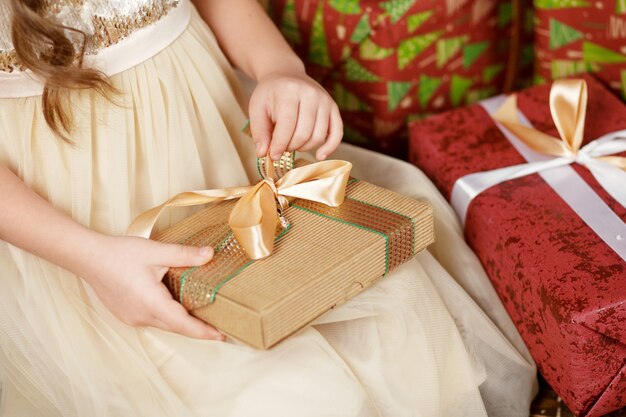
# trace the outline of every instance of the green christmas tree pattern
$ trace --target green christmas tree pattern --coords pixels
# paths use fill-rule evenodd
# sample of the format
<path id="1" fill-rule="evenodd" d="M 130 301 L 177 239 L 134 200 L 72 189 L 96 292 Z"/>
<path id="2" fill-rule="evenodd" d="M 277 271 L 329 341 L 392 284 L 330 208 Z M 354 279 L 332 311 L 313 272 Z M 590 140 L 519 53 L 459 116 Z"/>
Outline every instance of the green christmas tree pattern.
<path id="1" fill-rule="evenodd" d="M 350 41 L 353 43 L 359 43 L 366 39 L 371 33 L 371 27 L 369 21 L 369 14 L 365 12 L 361 17 L 354 30 L 351 36 Z"/>
<path id="2" fill-rule="evenodd" d="M 500 64 L 496 64 L 488 66 L 483 70 L 483 80 L 485 83 L 489 83 L 503 71 L 505 67 L 504 64 L 498 63 Z"/>
<path id="3" fill-rule="evenodd" d="M 380 7 L 385 10 L 390 17 L 391 22 L 394 23 L 398 22 L 404 14 L 408 12 L 411 7 L 418 1 L 416 0 L 391 0 L 381 3 L 380 2 Z"/>
<path id="4" fill-rule="evenodd" d="M 411 82 L 407 82 L 387 81 L 387 90 L 388 110 L 391 112 L 395 110 L 404 98 L 408 93 L 413 83 Z"/>
<path id="5" fill-rule="evenodd" d="M 352 55 L 352 50 L 349 45 L 344 45 L 342 49 L 341 56 L 341 60 L 344 61 Z"/>
<path id="6" fill-rule="evenodd" d="M 328 5 L 340 13 L 345 14 L 359 14 L 362 12 L 361 8 L 359 4 L 360 0 L 328 0 Z"/>
<path id="7" fill-rule="evenodd" d="M 513 6 L 511 0 L 503 3 L 499 4 L 498 9 L 498 27 L 502 28 L 508 25 L 512 21 L 513 17 Z"/>
<path id="8" fill-rule="evenodd" d="M 344 64 L 346 79 L 350 81 L 361 82 L 375 82 L 380 80 L 380 78 L 360 64 L 356 60 L 352 58 L 348 58 Z"/>
<path id="9" fill-rule="evenodd" d="M 619 14 L 626 14 L 626 0 L 616 0 L 616 13 Z"/>
<path id="10" fill-rule="evenodd" d="M 418 100 L 422 108 L 426 108 L 429 102 L 443 82 L 442 78 L 436 77 L 431 77 L 424 75 L 420 75 L 418 87 Z"/>
<path id="11" fill-rule="evenodd" d="M 437 68 L 442 68 L 454 55 L 460 51 L 463 45 L 470 38 L 466 35 L 456 37 L 441 39 L 437 41 L 436 50 L 436 60 Z"/>
<path id="12" fill-rule="evenodd" d="M 460 105 L 467 92 L 473 83 L 472 79 L 459 76 L 455 74 L 452 77 L 450 87 L 450 96 L 451 104 L 455 107 Z"/>
<path id="13" fill-rule="evenodd" d="M 468 33 L 444 38 L 443 25 L 438 25 L 442 29 L 424 33 L 425 22 L 431 22 L 438 10 L 412 11 L 418 0 L 383 0 L 377 4 L 384 12 L 375 18 L 360 0 L 318 0 L 312 17 L 308 53 L 309 62 L 329 69 L 339 64 L 345 81 L 336 77 L 331 88 L 332 94 L 341 111 L 358 113 L 376 118 L 371 105 L 349 89 L 346 82 L 369 83 L 383 83 L 386 88 L 387 111 L 392 114 L 401 108 L 408 112 L 419 112 L 434 108 L 445 107 L 446 94 L 452 107 L 479 100 L 497 93 L 497 87 L 490 85 L 505 69 L 504 63 L 487 66 L 478 74 L 471 76 L 465 74 L 465 70 L 478 67 L 477 61 L 482 62 L 488 51 L 495 51 L 500 45 L 487 41 L 470 41 L 472 35 Z M 297 0 L 285 0 L 280 24 L 283 34 L 292 45 L 300 45 L 305 41 L 296 8 Z M 560 22 L 550 23 L 551 47 L 561 47 L 581 38 L 580 32 Z M 375 28 L 384 21 L 393 24 L 407 35 L 394 48 L 371 37 Z M 389 77 L 376 74 L 380 65 L 376 61 L 397 59 L 397 70 L 406 69 L 418 59 L 421 70 L 404 80 L 403 74 Z M 512 0 L 501 0 L 493 12 L 498 20 L 494 22 L 501 29 L 510 25 L 513 18 Z M 589 0 L 535 0 L 540 8 L 587 7 Z M 371 140 L 353 127 L 345 126 L 345 135 L 348 140 L 362 144 L 370 144 Z M 326 19 L 329 9 L 339 13 L 337 28 L 331 27 Z M 428 76 L 427 67 L 436 67 L 440 69 L 447 67 L 448 76 Z M 337 50 L 338 63 L 331 60 L 329 43 L 337 39 L 341 42 L 333 47 L 333 51 Z M 585 60 L 591 57 L 597 59 L 598 50 L 587 44 Z M 352 20 L 356 25 L 344 24 L 346 15 L 359 15 Z M 622 87 L 626 96 L 626 70 L 622 75 Z M 573 64 L 578 69 L 581 65 L 589 67 L 589 63 Z M 346 28 L 354 27 L 351 33 Z M 382 121 L 388 118 L 376 119 Z"/>
<path id="14" fill-rule="evenodd" d="M 416 30 L 434 14 L 433 10 L 430 10 L 411 15 L 407 19 L 407 29 L 410 33 Z"/>
<path id="15" fill-rule="evenodd" d="M 484 88 L 476 89 L 468 91 L 466 100 L 467 104 L 471 104 L 490 97 L 494 96 L 496 94 L 496 90 L 494 86 L 489 86 Z"/>
<path id="16" fill-rule="evenodd" d="M 282 33 L 287 40 L 293 45 L 300 45 L 302 42 L 300 31 L 298 25 L 295 7 L 295 0 L 287 0 L 283 13 L 281 25 L 281 29 Z"/>
<path id="17" fill-rule="evenodd" d="M 409 65 L 413 60 L 427 48 L 441 36 L 442 31 L 436 31 L 425 34 L 409 38 L 400 42 L 398 49 L 398 68 L 403 69 Z"/>
<path id="18" fill-rule="evenodd" d="M 563 23 L 555 19 L 550 19 L 549 24 L 549 33 L 550 35 L 549 46 L 551 50 L 557 49 L 583 38 L 583 34 L 579 31 L 574 28 Z"/>
<path id="19" fill-rule="evenodd" d="M 539 9 L 560 9 L 564 8 L 585 7 L 591 6 L 591 2 L 583 0 L 535 0 L 534 3 L 535 7 Z"/>
<path id="20" fill-rule="evenodd" d="M 585 41 L 583 44 L 583 60 L 590 63 L 612 64 L 617 63 L 622 63 L 626 62 L 626 56 L 612 50 L 605 48 L 594 43 Z"/>
<path id="21" fill-rule="evenodd" d="M 371 111 L 371 108 L 354 94 L 349 91 L 339 82 L 335 82 L 333 86 L 333 97 L 338 106 L 340 110 L 349 111 Z"/>
<path id="22" fill-rule="evenodd" d="M 309 61 L 313 63 L 326 68 L 330 68 L 332 65 L 329 55 L 327 42 L 324 28 L 323 13 L 324 2 L 320 2 L 318 6 L 313 20 L 312 27 L 309 50 Z"/>
<path id="23" fill-rule="evenodd" d="M 478 59 L 488 48 L 490 44 L 488 41 L 483 41 L 470 44 L 463 47 L 463 67 L 466 69 L 470 68 Z"/>
<path id="24" fill-rule="evenodd" d="M 620 73 L 621 83 L 621 90 L 622 98 L 625 99 L 626 99 L 626 70 L 622 70 Z"/>
<path id="25" fill-rule="evenodd" d="M 553 60 L 550 65 L 551 65 L 551 77 L 554 79 L 573 76 L 581 74 L 589 71 L 591 67 L 588 63 L 582 60 Z"/>
<path id="26" fill-rule="evenodd" d="M 373 42 L 371 39 L 368 38 L 359 45 L 359 54 L 362 59 L 373 60 L 378 60 L 383 59 L 388 57 L 394 53 L 394 48 L 383 48 Z"/>

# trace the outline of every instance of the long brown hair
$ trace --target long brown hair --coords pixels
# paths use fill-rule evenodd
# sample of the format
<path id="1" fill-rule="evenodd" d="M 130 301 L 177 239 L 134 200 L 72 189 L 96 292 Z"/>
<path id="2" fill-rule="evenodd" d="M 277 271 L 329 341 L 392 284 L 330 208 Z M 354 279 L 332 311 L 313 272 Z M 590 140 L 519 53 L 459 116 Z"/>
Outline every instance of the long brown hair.
<path id="1" fill-rule="evenodd" d="M 11 36 L 16 53 L 20 63 L 45 81 L 42 98 L 44 118 L 53 131 L 68 143 L 72 127 L 72 119 L 67 96 L 68 89 L 84 89 L 91 88 L 110 98 L 115 90 L 107 77 L 100 71 L 82 67 L 86 44 L 86 35 L 79 30 L 61 25 L 44 18 L 44 0 L 11 0 L 13 15 Z M 66 36 L 66 29 L 83 38 L 80 48 L 75 48 L 74 42 Z"/>

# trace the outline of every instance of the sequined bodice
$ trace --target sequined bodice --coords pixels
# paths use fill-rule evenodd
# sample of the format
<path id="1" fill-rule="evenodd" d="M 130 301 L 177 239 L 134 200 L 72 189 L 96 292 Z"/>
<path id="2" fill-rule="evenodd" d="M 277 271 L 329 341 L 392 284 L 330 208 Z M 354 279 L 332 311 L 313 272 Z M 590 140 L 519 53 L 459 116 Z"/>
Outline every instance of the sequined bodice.
<path id="1" fill-rule="evenodd" d="M 136 30 L 155 22 L 165 15 L 178 4 L 179 0 L 47 0 L 44 14 L 46 18 L 57 23 L 80 30 L 87 35 L 86 45 L 86 54 L 94 54 L 106 47 L 118 42 Z M 0 0 L 0 71 L 12 71 L 22 69 L 13 48 L 11 38 L 11 11 L 9 0 Z M 82 42 L 82 37 L 70 31 L 66 32 L 77 43 Z"/>

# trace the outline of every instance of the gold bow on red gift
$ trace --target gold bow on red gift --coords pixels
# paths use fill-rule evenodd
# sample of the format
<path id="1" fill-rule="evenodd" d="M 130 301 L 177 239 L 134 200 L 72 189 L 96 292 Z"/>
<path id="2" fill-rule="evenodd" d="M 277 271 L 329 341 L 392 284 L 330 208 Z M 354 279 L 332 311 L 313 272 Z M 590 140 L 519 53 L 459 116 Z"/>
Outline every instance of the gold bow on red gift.
<path id="1" fill-rule="evenodd" d="M 501 183 L 539 172 L 543 179 L 598 236 L 622 258 L 626 261 L 626 246 L 623 237 L 626 233 L 626 225 L 580 176 L 569 165 L 575 163 L 585 166 L 608 194 L 626 208 L 626 158 L 616 155 L 626 150 L 626 129 L 610 132 L 582 146 L 587 102 L 587 85 L 583 79 L 554 80 L 550 92 L 550 112 L 560 135 L 559 139 L 536 130 L 517 108 L 516 95 L 506 98 L 501 106 L 502 96 L 486 100 L 480 104 L 498 123 L 502 133 L 528 162 L 487 171 L 471 173 L 456 180 L 451 192 L 450 201 L 462 222 L 465 222 L 468 210 L 473 199 L 487 189 Z"/>
<path id="2" fill-rule="evenodd" d="M 531 127 L 524 125 L 519 120 L 516 95 L 511 95 L 502 106 L 492 117 L 513 133 L 529 147 L 539 153 L 556 157 L 569 158 L 583 165 L 587 165 L 590 158 L 626 170 L 626 158 L 615 156 L 606 156 L 623 150 L 623 146 L 612 146 L 609 141 L 623 141 L 623 137 L 613 136 L 604 141 L 600 138 L 581 148 L 583 140 L 588 95 L 586 82 L 580 79 L 554 80 L 550 93 L 549 105 L 552 117 L 561 139 L 551 136 Z M 600 146 L 606 149 L 600 150 Z"/>
<path id="3" fill-rule="evenodd" d="M 626 158 L 615 155 L 626 150 L 626 130 L 611 132 L 582 146 L 588 94 L 586 82 L 582 79 L 554 80 L 550 92 L 550 112 L 561 138 L 553 137 L 534 128 L 522 116 L 517 107 L 517 96 L 510 95 L 497 110 L 492 110 L 496 103 L 501 102 L 499 97 L 485 101 L 482 105 L 503 128 L 502 132 L 529 162 L 488 171 L 468 174 L 456 180 L 451 193 L 451 203 L 464 223 L 471 200 L 487 189 L 500 183 L 536 173 L 541 173 L 575 163 L 586 166 L 603 188 L 618 202 L 626 207 Z M 520 142 L 532 150 L 534 155 L 529 154 L 514 144 Z M 564 197 L 560 188 L 556 193 Z M 579 215 L 583 211 L 575 209 Z M 554 189 L 555 184 L 550 183 Z"/>
<path id="4" fill-rule="evenodd" d="M 171 198 L 162 204 L 139 215 L 128 228 L 127 235 L 140 236 L 148 239 L 158 217 L 166 207 L 192 206 L 239 198 L 230 215 L 228 223 L 236 239 L 251 259 L 259 259 L 270 255 L 273 249 L 276 230 L 280 211 L 288 206 L 287 197 L 306 199 L 332 206 L 341 205 L 344 200 L 346 187 L 352 166 L 349 162 L 337 160 L 318 162 L 291 170 L 275 182 L 273 164 L 270 158 L 265 157 L 265 178 L 255 185 L 220 189 L 183 192 Z"/>

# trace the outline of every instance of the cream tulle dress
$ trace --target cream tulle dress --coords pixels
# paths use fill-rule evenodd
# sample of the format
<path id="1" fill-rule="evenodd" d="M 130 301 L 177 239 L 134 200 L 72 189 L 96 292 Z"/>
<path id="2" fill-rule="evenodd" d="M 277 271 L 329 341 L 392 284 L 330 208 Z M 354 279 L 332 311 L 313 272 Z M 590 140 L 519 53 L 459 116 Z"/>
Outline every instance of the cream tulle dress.
<path id="1" fill-rule="evenodd" d="M 478 262 L 465 243 L 452 211 L 429 181 L 414 166 L 343 144 L 334 156 L 355 163 L 354 175 L 382 186 L 433 202 L 437 216 L 437 243 L 368 290 L 269 351 L 258 351 L 238 343 L 195 340 L 151 328 L 132 328 L 120 322 L 104 307 L 84 280 L 59 267 L 0 241 L 0 368 L 1 386 L 0 415 L 14 417 L 99 416 L 340 417 L 478 417 L 482 416 L 527 417 L 535 381 L 535 367 Z M 73 91 L 70 96 L 76 124 L 73 147 L 58 141 L 43 121 L 39 84 L 26 73 L 0 71 L 0 139 L 0 162 L 8 164 L 35 191 L 79 222 L 104 233 L 123 234 L 135 215 L 184 190 L 243 185 L 255 179 L 253 142 L 240 131 L 245 121 L 246 95 L 208 28 L 187 0 L 108 1 L 124 14 L 160 3 L 163 18 L 88 59 L 111 73 L 113 83 L 122 93 L 114 105 L 90 91 Z M 161 228 L 190 214 L 184 210 L 168 212 Z M 85 15 L 95 14 L 107 1 L 86 0 L 75 3 L 93 7 Z M 5 3 L 0 26 L 6 45 L 8 23 Z"/>

